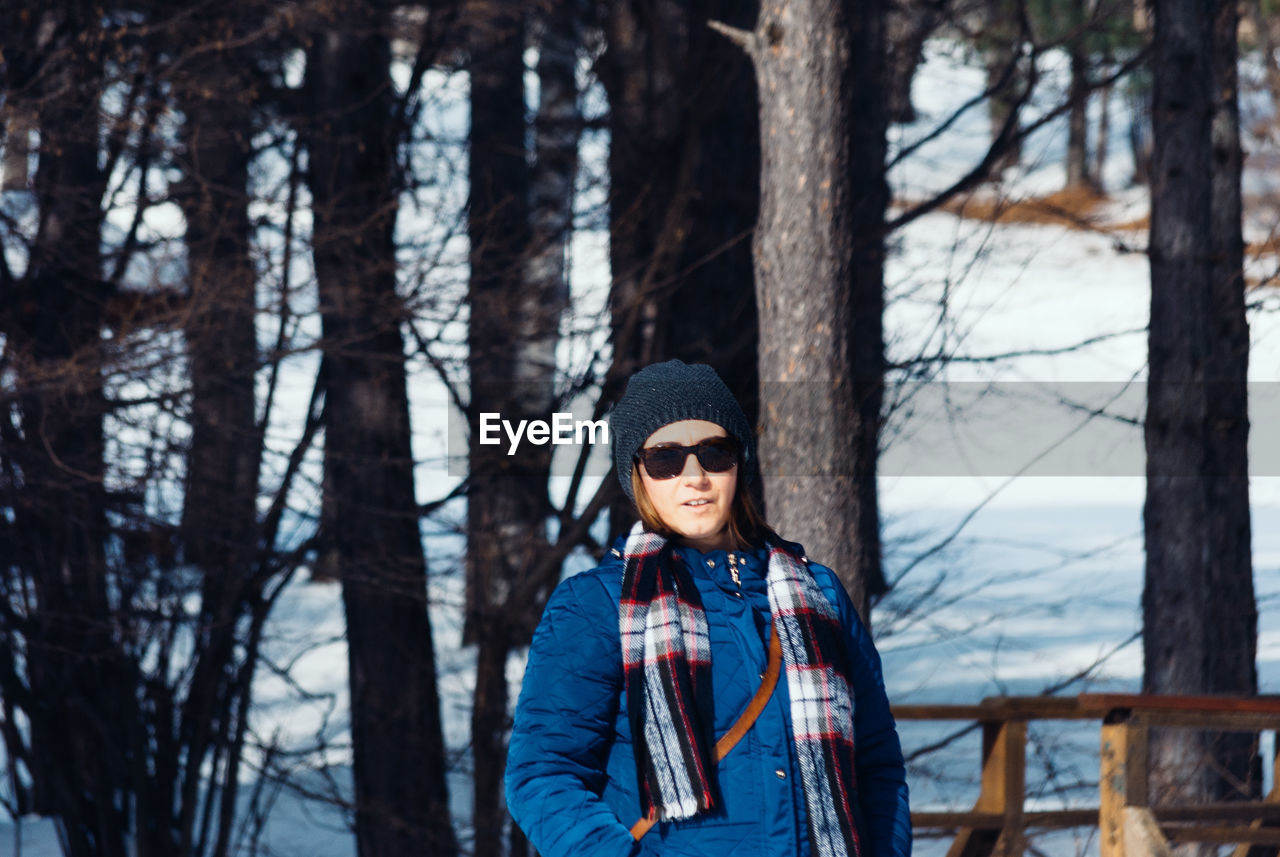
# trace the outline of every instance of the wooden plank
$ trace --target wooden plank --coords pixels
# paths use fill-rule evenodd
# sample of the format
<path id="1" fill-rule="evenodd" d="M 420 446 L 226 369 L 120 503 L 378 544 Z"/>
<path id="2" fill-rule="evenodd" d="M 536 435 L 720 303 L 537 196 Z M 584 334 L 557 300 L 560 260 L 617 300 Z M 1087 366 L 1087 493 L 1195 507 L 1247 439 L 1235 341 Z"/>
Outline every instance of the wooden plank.
<path id="1" fill-rule="evenodd" d="M 1018 789 L 1018 797 L 1023 793 L 1020 786 L 1023 781 L 1013 770 L 1021 764 L 1020 773 L 1025 773 L 1025 724 L 993 723 L 984 726 L 983 736 L 981 792 L 974 809 L 1004 814 L 1013 789 Z"/>
<path id="2" fill-rule="evenodd" d="M 999 721 L 1014 719 L 1086 719 L 1101 718 L 1103 711 L 1081 710 L 1077 697 L 992 697 L 984 699 L 980 705 L 907 704 L 891 706 L 892 712 L 896 720 L 962 720 L 982 722 Z"/>
<path id="3" fill-rule="evenodd" d="M 1148 801 L 1147 790 L 1147 730 L 1145 720 L 1138 714 L 1104 724 L 1101 729 L 1099 826 L 1101 857 L 1142 857 L 1125 853 L 1125 807 L 1145 807 Z"/>
<path id="4" fill-rule="evenodd" d="M 984 725 L 984 754 L 981 795 L 975 809 L 1001 813 L 1003 817 L 1000 833 L 993 851 L 995 857 L 1022 857 L 1025 850 L 1025 832 L 1023 820 L 1025 799 L 1026 749 L 1027 725 L 1025 721 L 1009 721 L 1004 723 Z"/>
<path id="5" fill-rule="evenodd" d="M 995 830 L 1000 828 L 1005 820 L 1003 814 L 971 811 L 937 812 L 912 812 L 911 817 L 913 829 L 922 830 L 957 830 L 963 827 Z M 1034 811 L 1024 813 L 1024 826 L 1029 829 L 1057 829 L 1096 825 L 1098 820 L 1098 809 L 1087 809 Z"/>
<path id="6" fill-rule="evenodd" d="M 911 704 L 890 706 L 895 720 L 946 720 L 979 721 L 991 713 L 986 709 L 973 705 L 952 705 Z"/>
<path id="7" fill-rule="evenodd" d="M 1174 711 L 1212 713 L 1246 713 L 1280 715 L 1280 696 L 1275 695 L 1238 697 L 1141 694 L 1082 694 L 1077 697 L 1081 710 L 1106 711 L 1123 708 L 1138 711 Z"/>
<path id="8" fill-rule="evenodd" d="M 1194 822 L 1261 822 L 1280 823 L 1280 802 L 1228 802 L 1199 805 L 1159 806 L 1150 809 L 1157 821 L 1163 824 Z M 913 826 L 922 827 L 957 828 L 962 826 L 996 829 L 1002 826 L 1005 816 L 1001 812 L 971 810 L 967 811 L 922 812 L 912 813 Z M 1023 818 L 1025 827 L 1066 827 L 1098 823 L 1099 809 L 1025 811 Z"/>
<path id="9" fill-rule="evenodd" d="M 1232 715 L 1249 717 L 1241 729 L 1252 729 L 1257 721 L 1272 725 L 1260 728 L 1280 728 L 1280 696 L 1227 697 L 1223 696 L 1172 696 L 1145 694 L 1082 694 L 1076 697 L 989 697 L 978 705 L 910 704 L 891 706 L 894 717 L 900 720 L 959 720 L 978 721 L 1012 719 L 1101 719 L 1110 711 L 1121 709 L 1168 714 L 1197 715 L 1227 715 L 1223 722 L 1232 722 Z M 1211 725 L 1217 721 L 1212 717 L 1208 720 L 1196 720 L 1188 725 Z"/>
<path id="10" fill-rule="evenodd" d="M 1101 715 L 1095 712 L 1081 709 L 1078 697 L 1034 696 L 1036 697 L 990 697 L 983 700 L 980 707 L 999 714 L 1004 719 L 1092 719 Z"/>
<path id="11" fill-rule="evenodd" d="M 1025 847 L 1025 833 L 1022 820 L 1025 795 L 1025 768 L 1026 722 L 986 721 L 983 728 L 982 771 L 981 790 L 973 812 L 979 815 L 993 815 L 1000 819 L 998 829 L 981 826 L 961 826 L 947 853 L 947 857 L 1022 857 Z"/>

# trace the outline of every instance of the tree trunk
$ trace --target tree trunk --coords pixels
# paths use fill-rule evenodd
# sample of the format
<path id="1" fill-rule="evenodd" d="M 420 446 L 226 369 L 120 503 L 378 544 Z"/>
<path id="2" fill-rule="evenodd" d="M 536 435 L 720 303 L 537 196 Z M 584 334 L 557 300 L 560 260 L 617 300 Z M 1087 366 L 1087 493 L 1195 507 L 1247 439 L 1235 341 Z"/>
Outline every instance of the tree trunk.
<path id="1" fill-rule="evenodd" d="M 983 29 L 980 35 L 989 91 L 988 110 L 992 139 L 996 140 L 1012 114 L 1020 109 L 1022 99 L 1020 94 L 1026 85 L 1026 74 L 1021 57 L 1023 35 L 1018 24 L 1019 14 L 1015 11 L 1018 0 L 982 0 Z M 1015 134 L 995 165 L 995 171 L 1018 165 L 1021 160 L 1022 136 Z"/>
<path id="2" fill-rule="evenodd" d="M 1068 133 L 1066 157 L 1066 184 L 1068 188 L 1081 188 L 1092 187 L 1094 183 L 1089 168 L 1087 139 L 1088 135 L 1088 122 L 1087 113 L 1089 93 L 1089 55 L 1083 43 L 1083 36 L 1078 36 L 1066 45 L 1070 62 Z M 1084 22 L 1086 15 L 1082 0 L 1072 0 L 1072 21 Z"/>
<path id="3" fill-rule="evenodd" d="M 471 246 L 468 330 L 471 426 L 478 426 L 481 413 L 499 413 L 505 420 L 550 419 L 554 393 L 555 352 L 560 317 L 567 300 L 563 263 L 576 161 L 574 51 L 562 22 L 551 12 L 539 66 L 542 83 L 537 134 L 539 166 L 535 185 L 526 158 L 524 62 L 525 23 L 521 6 L 494 6 L 473 18 L 470 42 L 471 114 L 468 231 Z M 476 682 L 471 721 L 474 786 L 475 855 L 501 857 L 508 822 L 503 793 L 509 703 L 506 665 L 511 648 L 528 642 L 539 600 L 549 594 L 550 580 L 528 598 L 528 576 L 547 549 L 546 523 L 551 511 L 546 491 L 552 446 L 526 444 L 511 458 L 504 447 L 480 444 L 478 430 L 471 434 L 467 523 L 467 591 L 464 642 L 477 646 Z M 530 232 L 536 232 L 540 245 L 530 246 Z"/>
<path id="4" fill-rule="evenodd" d="M 755 356 L 757 328 L 749 236 L 758 211 L 759 135 L 752 70 L 739 48 L 709 28 L 712 19 L 745 28 L 754 20 L 754 3 L 717 2 L 700 6 L 667 0 L 646 0 L 637 4 L 611 3 L 605 25 L 609 46 L 599 66 L 610 103 L 610 248 L 613 285 L 611 293 L 613 364 L 602 395 L 606 401 L 615 401 L 629 375 L 646 364 L 672 358 L 711 364 L 725 380 L 753 422 L 758 408 L 758 375 Z M 612 535 L 626 531 L 635 519 L 631 504 L 619 493 L 609 513 Z"/>
<path id="5" fill-rule="evenodd" d="M 313 253 L 319 287 L 326 370 L 325 466 L 331 477 L 340 526 L 323 534 L 339 559 L 347 623 L 354 764 L 356 838 L 359 857 L 398 857 L 405 854 L 454 855 L 457 849 L 450 821 L 445 778 L 446 763 L 426 592 L 426 571 L 415 497 L 401 320 L 405 312 L 396 289 L 394 230 L 399 183 L 385 6 L 346 11 L 348 18 L 315 34 L 307 57 L 306 88 L 314 121 L 306 130 L 314 214 Z"/>
<path id="6" fill-rule="evenodd" d="M 1146 581 L 1143 599 L 1145 691 L 1160 693 L 1257 692 L 1253 656 L 1257 628 L 1249 553 L 1245 392 L 1248 341 L 1242 293 L 1239 182 L 1240 161 L 1234 81 L 1235 14 L 1205 0 L 1165 0 L 1156 8 L 1155 25 L 1151 255 L 1152 298 L 1149 337 L 1150 376 L 1146 433 L 1148 482 L 1145 511 Z M 1153 733 L 1150 748 L 1152 799 L 1203 800 L 1222 791 L 1205 754 L 1215 752 L 1214 744 L 1196 732 L 1166 730 Z M 1226 744 L 1227 755 L 1217 761 L 1248 768 L 1236 744 Z"/>
<path id="7" fill-rule="evenodd" d="M 3 137 L 0 141 L 4 149 L 3 162 L 0 166 L 0 191 L 21 191 L 28 190 L 30 186 L 29 167 L 30 146 L 29 135 L 32 129 L 32 123 L 28 115 L 9 107 L 5 112 Z"/>
<path id="8" fill-rule="evenodd" d="M 248 589 L 257 555 L 257 497 L 260 444 L 255 419 L 254 375 L 257 367 L 255 271 L 251 254 L 248 186 L 254 111 L 243 95 L 254 83 L 246 72 L 255 58 L 248 52 L 203 45 L 175 83 L 178 105 L 187 119 L 182 132 L 185 177 L 175 191 L 187 224 L 189 295 L 184 327 L 192 388 L 191 431 L 182 524 L 184 560 L 202 569 L 201 612 L 196 631 L 195 671 L 182 714 L 187 753 L 180 814 L 181 841 L 190 847 L 202 788 L 209 786 L 203 766 L 207 758 L 219 759 L 221 812 L 212 854 L 221 857 L 229 850 L 238 784 L 239 750 L 235 737 L 237 625 L 247 614 L 252 598 Z M 235 32 L 237 23 L 222 16 L 196 15 L 189 33 L 195 45 L 213 33 Z M 165 827 L 157 827 L 161 839 L 153 844 L 154 853 L 163 853 Z"/>
<path id="9" fill-rule="evenodd" d="M 856 499 L 856 534 L 841 577 L 870 628 L 870 599 L 888 590 L 882 570 L 877 470 L 884 393 L 885 353 L 883 326 L 884 309 L 884 226 L 890 195 L 885 166 L 888 123 L 884 93 L 884 28 L 886 0 L 854 4 L 850 20 L 853 55 L 854 102 L 853 115 L 858 118 L 851 129 L 850 152 L 852 199 L 851 225 L 853 248 L 852 310 L 849 317 L 851 350 L 850 361 L 855 411 L 855 433 L 851 440 Z"/>
<path id="10" fill-rule="evenodd" d="M 530 194 L 529 223 L 530 244 L 526 256 L 524 284 L 518 297 L 522 308 L 515 343 L 515 376 L 528 412 L 546 421 L 557 404 L 555 389 L 555 352 L 560 339 L 559 326 L 570 303 L 568 260 L 574 228 L 574 206 L 582 116 L 579 106 L 576 67 L 582 41 L 583 13 L 579 0 L 560 0 L 540 12 L 538 77 L 539 94 L 534 133 L 534 162 L 529 177 Z M 515 641 L 518 646 L 530 642 L 547 600 L 560 578 L 557 564 L 547 577 L 525 580 L 513 604 L 510 619 L 517 629 Z M 541 522 L 530 522 L 529 539 L 539 552 L 549 546 Z M 538 493 L 546 492 L 544 474 L 535 473 Z M 549 471 L 549 455 L 543 462 Z"/>
<path id="11" fill-rule="evenodd" d="M 887 30 L 886 111 L 890 122 L 904 124 L 916 121 L 917 115 L 910 95 L 915 73 L 923 59 L 923 48 L 927 40 L 937 27 L 944 3 L 939 0 L 897 0 L 888 5 L 886 26 Z"/>
<path id="12" fill-rule="evenodd" d="M 1100 87 L 1099 94 L 1099 119 L 1094 150 L 1093 169 L 1094 178 L 1099 190 L 1105 190 L 1106 165 L 1109 154 L 1110 140 L 1110 109 L 1113 85 L 1108 83 Z M 1111 58 L 1108 52 L 1103 58 L 1101 67 L 1104 75 L 1110 74 Z"/>
<path id="13" fill-rule="evenodd" d="M 527 257 L 524 296 L 519 317 L 522 324 L 517 340 L 516 376 L 519 381 L 530 384 L 529 397 L 546 412 L 551 410 L 554 390 L 555 355 L 561 319 L 570 302 L 567 263 L 574 224 L 573 207 L 582 117 L 578 102 L 576 66 L 582 39 L 579 0 L 560 0 L 539 14 L 539 58 L 537 68 L 539 95 L 534 132 L 534 163 L 529 180 L 531 241 Z"/>
<path id="14" fill-rule="evenodd" d="M 688 181 L 678 172 L 665 178 L 679 182 L 674 192 L 689 191 L 677 205 L 683 205 L 682 232 L 657 237 L 659 242 L 676 244 L 670 300 L 660 303 L 656 326 L 658 359 L 678 358 L 687 362 L 712 364 L 733 392 L 754 426 L 758 413 L 757 318 L 750 237 L 758 216 L 760 162 L 759 125 L 753 68 L 741 49 L 710 28 L 709 20 L 747 27 L 756 19 L 756 3 L 724 1 L 709 4 L 705 15 L 689 16 L 689 55 L 679 79 L 685 82 L 680 163 L 692 167 Z M 698 88 L 687 87 L 690 80 L 702 81 Z"/>
<path id="15" fill-rule="evenodd" d="M 517 382 L 517 344 L 522 324 L 545 329 L 544 315 L 522 316 L 533 296 L 523 292 L 529 230 L 523 49 L 526 40 L 522 8 L 495 6 L 472 22 L 470 78 L 471 122 L 469 161 L 470 201 L 468 212 L 470 255 L 468 358 L 473 426 L 478 426 L 480 413 L 498 413 L 505 419 L 520 420 L 542 412 L 550 402 L 537 401 L 543 392 L 534 377 Z M 509 596 L 521 573 L 532 566 L 538 543 L 537 523 L 546 519 L 545 482 L 534 479 L 551 447 L 526 445 L 513 460 L 501 446 L 480 445 L 478 431 L 473 429 L 469 449 L 469 485 L 467 497 L 467 579 L 464 642 L 477 646 L 476 680 L 471 720 L 473 771 L 474 854 L 478 857 L 501 857 L 507 820 L 502 789 L 509 699 L 505 666 L 516 636 L 511 631 Z"/>
<path id="16" fill-rule="evenodd" d="M 1238 99 L 1238 11 L 1235 2 L 1216 0 L 1213 10 L 1213 114 L 1211 122 L 1211 168 L 1210 207 L 1212 252 L 1209 337 L 1206 367 L 1208 426 L 1207 452 L 1211 550 L 1209 556 L 1210 613 L 1205 622 L 1210 630 L 1207 671 L 1209 693 L 1257 694 L 1256 662 L 1257 612 L 1253 581 L 1247 447 L 1249 427 L 1247 381 L 1250 340 L 1246 317 L 1243 266 L 1240 121 Z M 1214 736 L 1213 752 L 1221 767 L 1209 784 L 1215 797 L 1255 797 L 1260 793 L 1261 771 L 1255 748 L 1256 735 L 1233 733 Z"/>
<path id="17" fill-rule="evenodd" d="M 1131 154 L 1134 164 L 1132 183 L 1136 185 L 1149 185 L 1153 167 L 1152 134 L 1152 103 L 1150 87 L 1136 81 L 1127 91 L 1129 110 L 1132 118 L 1129 124 L 1128 137 Z"/>
<path id="18" fill-rule="evenodd" d="M 770 521 L 784 536 L 801 541 L 814 559 L 833 565 L 865 617 L 870 595 L 883 587 L 879 566 L 878 512 L 875 503 L 875 455 L 883 377 L 882 309 L 883 217 L 888 194 L 884 173 L 884 122 L 880 41 L 883 12 L 876 4 L 848 4 L 833 0 L 772 0 L 763 4 L 757 28 L 749 43 L 758 75 L 763 163 L 761 211 L 755 238 L 756 281 L 761 322 L 760 360 L 762 413 L 761 456 Z"/>
<path id="19" fill-rule="evenodd" d="M 5 436 L 21 480 L 19 501 L 14 504 L 16 543 L 12 561 L 30 575 L 34 592 L 25 619 L 25 669 L 31 692 L 30 731 L 34 811 L 58 817 L 70 857 L 124 857 L 130 824 L 128 743 L 136 724 L 132 675 L 114 630 L 107 577 L 103 426 L 105 410 L 101 332 L 105 294 L 99 245 L 106 177 L 99 166 L 99 102 L 103 89 L 103 36 L 99 20 L 86 8 L 33 12 L 5 50 L 11 73 L 36 54 L 45 60 L 25 66 L 39 71 L 18 90 L 31 95 L 40 132 L 40 152 L 34 187 L 40 220 L 24 277 L 12 285 L 5 352 L 19 398 L 21 437 Z"/>
<path id="20" fill-rule="evenodd" d="M 602 391 L 603 398 L 614 403 L 622 394 L 626 379 L 639 368 L 664 358 L 657 348 L 657 323 L 660 306 L 669 291 L 658 292 L 655 283 L 670 283 L 675 266 L 671 258 L 675 236 L 687 234 L 684 196 L 677 193 L 680 181 L 689 189 L 696 180 L 690 170 L 679 171 L 680 155 L 677 128 L 693 129 L 682 121 L 678 85 L 681 72 L 688 70 L 685 7 L 673 0 L 643 0 L 639 3 L 609 3 L 605 26 L 607 47 L 600 63 L 600 77 L 608 95 L 610 143 L 608 159 L 611 291 L 610 296 L 612 365 Z M 611 502 L 609 542 L 629 529 L 638 518 L 630 501 L 620 491 Z"/>
<path id="21" fill-rule="evenodd" d="M 556 407 L 556 353 L 560 322 L 569 300 L 566 258 L 573 225 L 573 203 L 581 119 L 577 99 L 576 64 L 580 42 L 580 11 L 573 0 L 561 0 L 539 14 L 539 99 L 534 137 L 535 161 L 531 171 L 525 158 L 524 67 L 525 24 L 517 10 L 499 10 L 475 22 L 472 35 L 469 235 L 471 242 L 469 361 L 473 426 L 482 412 L 497 412 L 509 419 L 549 420 Z M 468 499 L 468 586 L 466 640 L 477 645 L 477 672 L 471 724 L 474 767 L 475 854 L 500 857 L 507 827 L 512 856 L 527 851 L 527 842 L 506 814 L 502 786 L 509 720 L 506 666 L 511 649 L 529 642 L 546 601 L 559 578 L 559 566 L 538 562 L 549 550 L 545 524 L 553 512 L 547 494 L 552 447 L 525 444 L 513 460 L 503 448 L 480 444 L 472 433 Z"/>

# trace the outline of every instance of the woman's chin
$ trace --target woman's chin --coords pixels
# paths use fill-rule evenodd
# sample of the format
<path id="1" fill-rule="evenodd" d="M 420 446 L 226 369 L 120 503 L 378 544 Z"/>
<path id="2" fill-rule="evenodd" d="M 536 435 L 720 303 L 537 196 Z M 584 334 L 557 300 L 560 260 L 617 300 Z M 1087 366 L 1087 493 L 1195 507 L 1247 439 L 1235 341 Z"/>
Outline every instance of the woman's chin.
<path id="1" fill-rule="evenodd" d="M 727 522 L 721 522 L 717 525 L 709 522 L 698 522 L 697 524 L 676 528 L 676 532 L 686 541 L 705 550 L 705 545 L 699 543 L 716 542 L 723 538 L 726 532 Z"/>

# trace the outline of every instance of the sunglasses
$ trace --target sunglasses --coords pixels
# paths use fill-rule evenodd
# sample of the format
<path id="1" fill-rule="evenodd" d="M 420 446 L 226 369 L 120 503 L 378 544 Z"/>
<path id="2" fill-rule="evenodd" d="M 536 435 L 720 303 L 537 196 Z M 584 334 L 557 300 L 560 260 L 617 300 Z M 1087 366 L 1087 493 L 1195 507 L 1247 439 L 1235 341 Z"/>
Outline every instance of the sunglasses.
<path id="1" fill-rule="evenodd" d="M 694 454 L 702 468 L 708 472 L 718 473 L 730 470 L 738 463 L 739 444 L 731 437 L 716 437 L 707 439 L 692 446 L 662 446 L 638 450 L 636 457 L 644 466 L 645 470 L 651 478 L 658 480 L 674 478 L 682 472 L 689 454 Z"/>

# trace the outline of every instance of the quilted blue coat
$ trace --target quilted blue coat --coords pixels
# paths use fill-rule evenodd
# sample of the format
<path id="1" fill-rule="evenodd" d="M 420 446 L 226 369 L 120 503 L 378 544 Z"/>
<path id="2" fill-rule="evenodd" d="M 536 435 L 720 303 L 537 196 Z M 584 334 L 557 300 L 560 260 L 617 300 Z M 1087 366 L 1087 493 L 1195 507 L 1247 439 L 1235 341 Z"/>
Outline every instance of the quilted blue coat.
<path id="1" fill-rule="evenodd" d="M 660 822 L 638 843 L 628 831 L 641 814 L 633 741 L 625 704 L 618 618 L 625 537 L 620 537 L 599 567 L 564 580 L 553 593 L 533 639 L 510 740 L 505 782 L 508 809 L 542 857 L 625 857 L 629 855 L 692 855 L 703 857 L 809 857 L 804 796 L 791 738 L 787 682 L 782 675 L 767 707 L 748 734 L 716 767 L 721 803 L 711 813 L 689 820 Z M 903 756 L 885 693 L 879 656 L 845 591 L 829 568 L 811 562 L 808 566 L 843 620 L 854 670 L 856 774 L 864 823 L 864 857 L 910 857 L 911 835 Z M 740 587 L 729 574 L 726 552 L 680 547 L 700 592 L 711 636 L 716 737 L 726 732 L 749 703 L 766 668 L 770 612 L 764 576 L 767 560 L 763 550 L 747 554 Z"/>

